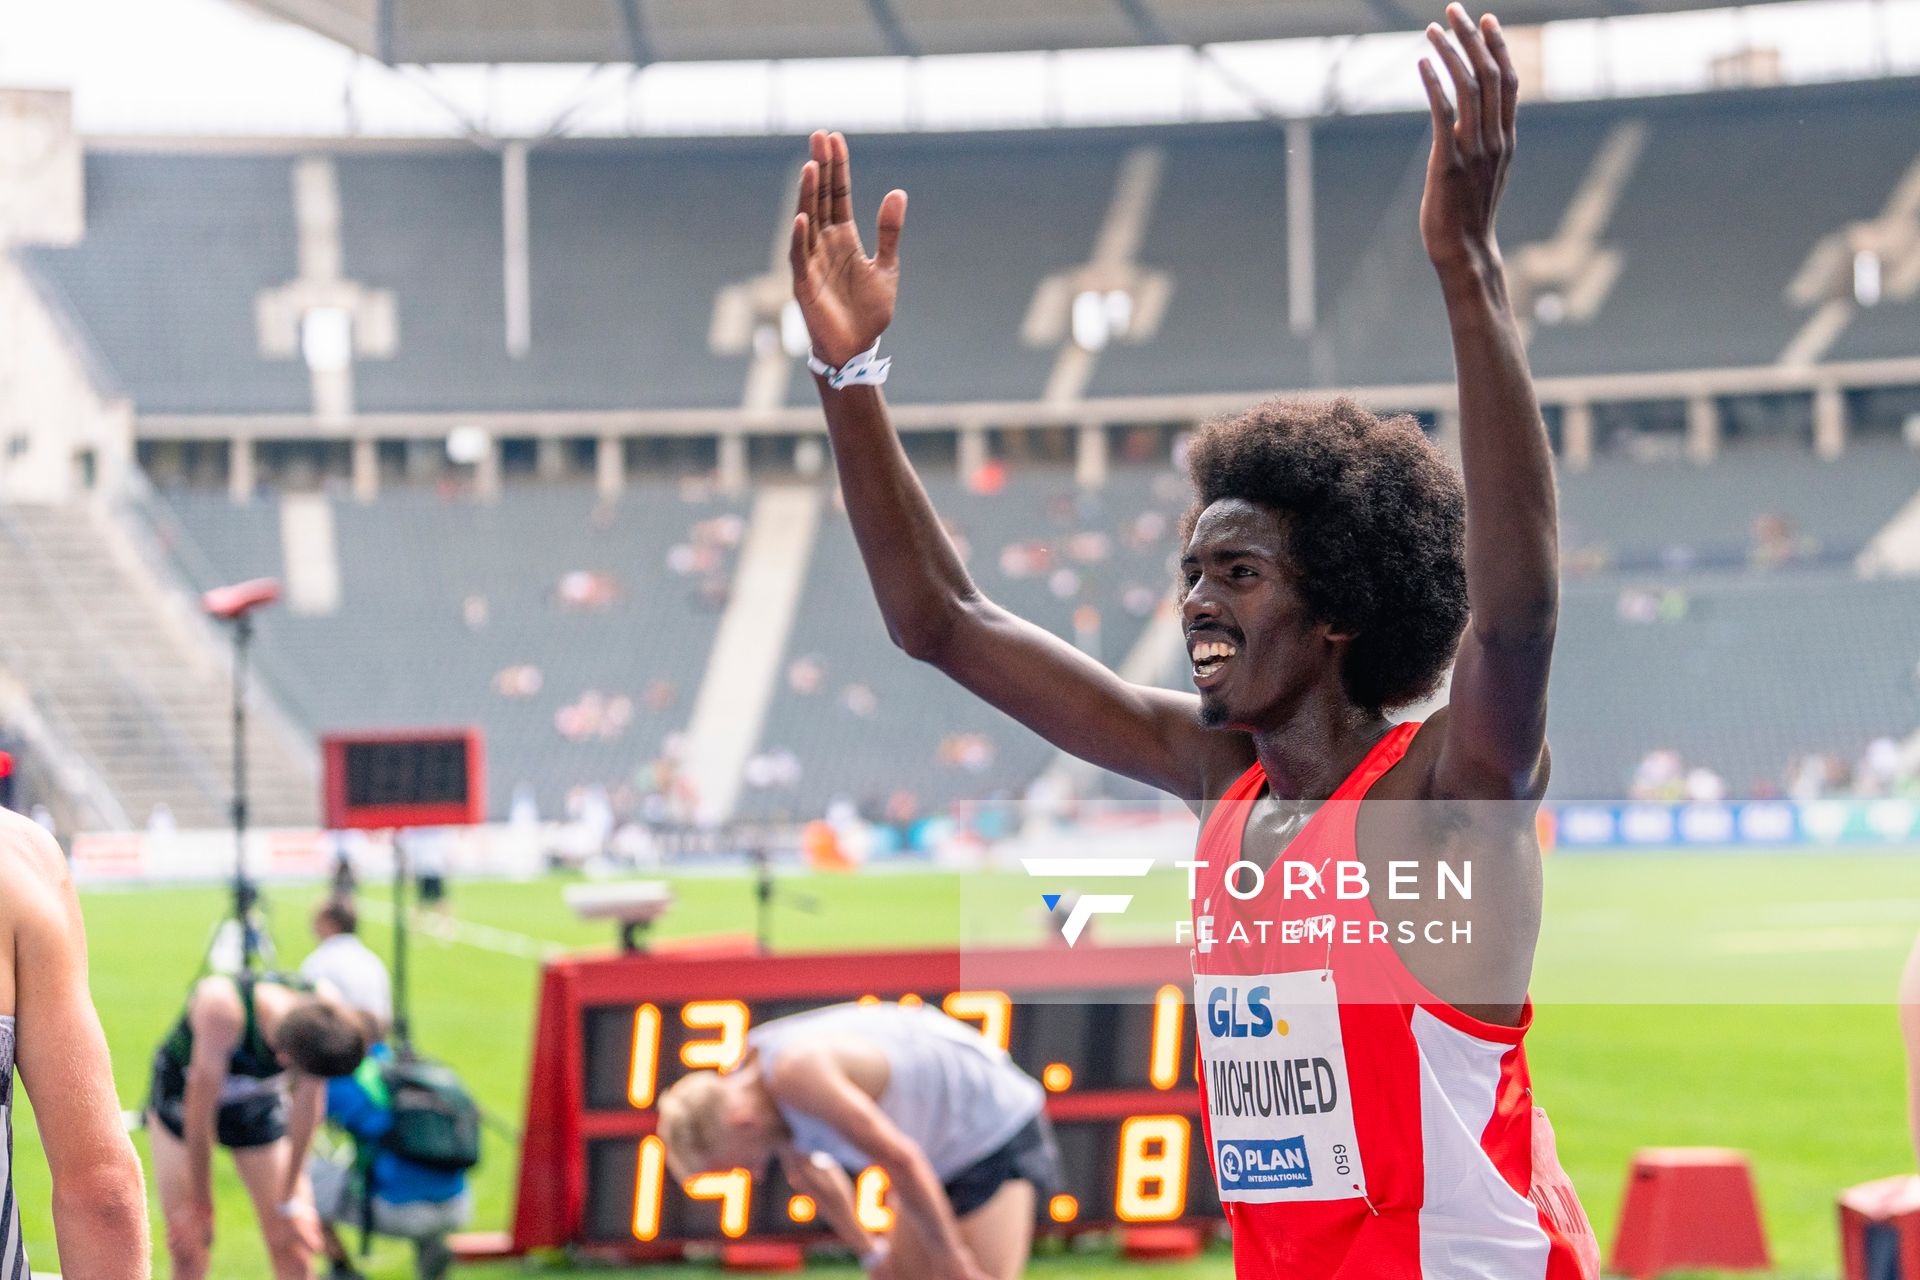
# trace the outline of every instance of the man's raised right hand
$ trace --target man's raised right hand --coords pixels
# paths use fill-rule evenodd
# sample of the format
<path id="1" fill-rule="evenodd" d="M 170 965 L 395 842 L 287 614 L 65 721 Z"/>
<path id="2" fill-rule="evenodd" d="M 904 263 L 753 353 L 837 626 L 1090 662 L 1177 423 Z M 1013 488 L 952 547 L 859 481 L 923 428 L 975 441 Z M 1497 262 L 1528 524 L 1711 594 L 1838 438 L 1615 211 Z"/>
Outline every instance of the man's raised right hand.
<path id="1" fill-rule="evenodd" d="M 907 208 L 907 193 L 898 189 L 888 192 L 879 209 L 876 256 L 867 258 L 852 217 L 849 154 L 844 135 L 814 132 L 810 140 L 811 158 L 803 167 L 790 247 L 793 288 L 818 357 L 836 368 L 872 347 L 891 321 L 899 282 L 898 244 Z"/>

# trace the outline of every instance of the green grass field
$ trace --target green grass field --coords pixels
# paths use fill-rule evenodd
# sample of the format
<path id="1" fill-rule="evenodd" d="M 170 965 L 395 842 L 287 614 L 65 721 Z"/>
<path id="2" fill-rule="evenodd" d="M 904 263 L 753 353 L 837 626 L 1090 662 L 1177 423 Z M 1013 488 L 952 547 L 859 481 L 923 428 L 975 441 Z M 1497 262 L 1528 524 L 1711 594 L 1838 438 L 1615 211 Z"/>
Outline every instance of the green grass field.
<path id="1" fill-rule="evenodd" d="M 1553 1115 L 1564 1161 L 1608 1247 L 1631 1152 L 1645 1145 L 1729 1145 L 1751 1152 L 1780 1277 L 1832 1277 L 1838 1270 L 1833 1194 L 1844 1185 L 1909 1169 L 1902 1063 L 1891 992 L 1920 918 L 1920 858 L 1908 850 L 1885 854 L 1560 856 L 1548 862 L 1547 911 L 1534 988 L 1538 1012 L 1529 1044 L 1538 1098 Z M 604 948 L 612 930 L 572 919 L 556 882 L 458 885 L 460 932 L 450 942 L 415 935 L 415 1026 L 423 1048 L 460 1066 L 485 1105 L 517 1124 L 522 1111 L 540 944 Z M 776 908 L 775 940 L 782 949 L 839 949 L 1028 940 L 1037 892 L 1025 876 L 873 875 L 783 880 L 812 904 Z M 90 893 L 85 899 L 96 999 L 107 1027 L 124 1105 L 140 1105 L 151 1051 L 177 1010 L 223 901 L 215 890 Z M 679 879 L 679 900 L 662 929 L 664 936 L 750 930 L 751 890 L 739 879 Z M 222 1280 L 256 1280 L 267 1272 L 246 1200 L 223 1157 L 216 1157 L 219 1227 L 214 1275 Z M 23 1111 L 18 1134 L 26 1232 L 37 1268 L 56 1263 L 44 1180 L 35 1176 L 38 1137 Z M 506 1226 L 515 1158 L 498 1141 L 476 1180 L 478 1229 Z M 319 890 L 279 889 L 271 895 L 276 935 L 289 958 L 305 954 L 305 917 Z M 1038 1259 L 1035 1274 L 1079 1277 L 1126 1269 L 1099 1251 Z M 1194 1262 L 1153 1268 L 1165 1280 L 1224 1280 L 1232 1269 L 1223 1251 Z M 1130 918 L 1166 921 L 1180 916 L 1179 884 L 1166 880 Z M 367 1274 L 396 1278 L 411 1274 L 404 1250 L 377 1248 Z M 495 1280 L 524 1270 L 519 1264 L 469 1268 L 461 1274 Z M 363 932 L 384 953 L 387 930 L 371 919 Z M 649 1276 L 695 1274 L 700 1268 L 654 1269 Z M 857 1275 L 852 1268 L 819 1268 L 819 1276 Z"/>

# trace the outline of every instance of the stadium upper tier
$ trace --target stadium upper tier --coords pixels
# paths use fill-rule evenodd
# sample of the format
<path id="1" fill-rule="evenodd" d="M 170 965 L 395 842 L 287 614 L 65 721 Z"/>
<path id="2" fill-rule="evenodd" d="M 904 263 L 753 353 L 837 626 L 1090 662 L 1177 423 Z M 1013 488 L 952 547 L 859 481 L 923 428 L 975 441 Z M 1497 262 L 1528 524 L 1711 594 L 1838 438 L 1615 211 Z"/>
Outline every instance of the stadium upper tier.
<path id="1" fill-rule="evenodd" d="M 1043 6 L 1007 0 L 732 0 L 721 6 L 706 0 L 518 0 L 512 5 L 476 5 L 470 0 L 249 0 L 256 7 L 312 28 L 386 62 L 649 62 L 657 60 L 818 58 L 889 54 L 902 55 L 1253 40 L 1418 29 L 1439 14 L 1439 6 L 1406 0 L 1053 0 Z M 1499 9 L 1508 24 L 1614 16 L 1624 10 L 1617 0 L 1507 0 Z M 1716 0 L 1636 0 L 1627 11 L 1662 12 L 1710 7 Z"/>
<path id="2" fill-rule="evenodd" d="M 500 159 L 482 151 L 404 145 L 205 153 L 97 150 L 87 157 L 88 231 L 79 246 L 23 251 L 140 414 L 311 414 L 316 391 L 297 354 L 263 355 L 260 299 L 317 270 L 303 260 L 293 172 L 303 153 L 329 158 L 337 192 L 339 279 L 393 297 L 396 339 L 390 353 L 363 353 L 352 366 L 353 408 L 362 413 L 734 408 L 746 401 L 754 341 L 726 333 L 724 296 L 777 334 L 785 270 L 782 244 L 801 145 L 793 139 L 547 143 L 528 158 L 530 345 L 518 358 L 507 351 Z M 1046 395 L 1070 340 L 1035 295 L 1046 287 L 1128 292 L 1136 327 L 1093 357 L 1086 397 L 1436 383 L 1452 378 L 1442 306 L 1415 229 L 1428 124 L 1404 114 L 1322 120 L 1313 124 L 1314 325 L 1290 330 L 1286 130 L 1266 125 L 856 139 L 856 205 L 864 219 L 891 185 L 912 193 L 890 394 L 897 402 L 1030 401 Z M 1878 306 L 1855 307 L 1845 232 L 1856 224 L 1902 217 L 1893 196 L 1917 159 L 1912 132 L 1876 123 L 1920 117 L 1920 81 L 1527 108 L 1515 177 L 1501 214 L 1502 244 L 1534 323 L 1532 361 L 1542 377 L 1776 365 L 1826 300 L 1844 314 L 1814 357 L 1839 360 L 1915 355 L 1920 299 L 1891 266 Z M 804 368 L 792 361 L 783 402 L 811 404 Z M 1838 270 L 1812 270 L 1817 249 L 1838 245 Z"/>
<path id="3" fill-rule="evenodd" d="M 1563 475 L 1561 483 L 1561 549 L 1569 581 L 1592 572 L 1741 568 L 1778 563 L 1850 566 L 1868 541 L 1920 491 L 1920 452 L 1894 439 L 1858 440 L 1844 457 L 1828 463 L 1810 458 L 1805 448 L 1775 441 L 1730 446 L 1708 469 L 1682 461 L 1640 463 L 1617 457 L 1597 459 L 1590 468 Z"/>

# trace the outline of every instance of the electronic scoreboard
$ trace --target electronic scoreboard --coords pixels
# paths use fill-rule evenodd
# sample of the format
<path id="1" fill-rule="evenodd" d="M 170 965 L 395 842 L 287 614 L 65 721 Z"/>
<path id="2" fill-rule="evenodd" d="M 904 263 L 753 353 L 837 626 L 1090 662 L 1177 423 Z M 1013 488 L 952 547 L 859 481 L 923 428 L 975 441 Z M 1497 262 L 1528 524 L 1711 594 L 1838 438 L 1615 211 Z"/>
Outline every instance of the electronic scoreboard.
<path id="1" fill-rule="evenodd" d="M 475 825 L 485 821 L 485 799 L 483 739 L 476 729 L 380 731 L 329 735 L 322 738 L 324 822 L 329 830 Z"/>
<path id="2" fill-rule="evenodd" d="M 687 1071 L 732 1065 L 754 1024 L 849 999 L 925 1002 L 974 1025 L 1044 1085 L 1062 1156 L 1063 1187 L 1041 1209 L 1043 1230 L 1069 1233 L 1128 1224 L 1218 1224 L 1218 1200 L 1200 1129 L 1188 948 L 1184 946 L 956 953 L 952 951 L 686 958 L 640 954 L 551 960 L 543 975 L 513 1234 L 514 1251 L 574 1245 L 639 1258 L 673 1256 L 693 1244 L 825 1238 L 812 1202 L 783 1184 L 778 1170 L 711 1172 L 678 1184 L 668 1173 L 653 1106 L 662 1092 Z M 885 1172 L 855 1170 L 860 1212 L 870 1230 L 885 1231 L 893 1221 Z"/>

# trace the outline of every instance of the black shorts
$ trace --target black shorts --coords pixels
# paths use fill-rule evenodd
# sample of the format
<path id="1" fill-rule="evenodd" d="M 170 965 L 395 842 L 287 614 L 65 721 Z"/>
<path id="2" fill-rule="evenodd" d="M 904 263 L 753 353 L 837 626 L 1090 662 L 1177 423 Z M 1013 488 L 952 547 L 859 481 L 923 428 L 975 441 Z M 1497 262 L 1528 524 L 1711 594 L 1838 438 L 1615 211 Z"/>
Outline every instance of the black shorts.
<path id="1" fill-rule="evenodd" d="M 446 883 L 443 875 L 430 873 L 417 876 L 417 887 L 419 899 L 422 904 L 431 906 L 439 903 L 446 898 Z"/>
<path id="2" fill-rule="evenodd" d="M 233 1149 L 244 1149 L 272 1144 L 286 1134 L 287 1105 L 285 1090 L 277 1087 L 252 1096 L 221 1105 L 216 1114 L 216 1140 L 220 1145 Z M 148 1105 L 149 1109 L 175 1138 L 184 1140 L 186 1071 L 163 1051 L 156 1054 L 153 1064 Z"/>
<path id="3" fill-rule="evenodd" d="M 999 1148 L 948 1180 L 944 1186 L 956 1217 L 964 1217 L 985 1205 L 1004 1184 L 1023 1180 L 1033 1185 L 1041 1211 L 1059 1185 L 1060 1159 L 1052 1128 L 1044 1113 L 1038 1114 Z"/>

